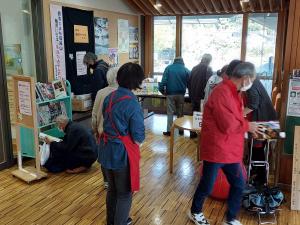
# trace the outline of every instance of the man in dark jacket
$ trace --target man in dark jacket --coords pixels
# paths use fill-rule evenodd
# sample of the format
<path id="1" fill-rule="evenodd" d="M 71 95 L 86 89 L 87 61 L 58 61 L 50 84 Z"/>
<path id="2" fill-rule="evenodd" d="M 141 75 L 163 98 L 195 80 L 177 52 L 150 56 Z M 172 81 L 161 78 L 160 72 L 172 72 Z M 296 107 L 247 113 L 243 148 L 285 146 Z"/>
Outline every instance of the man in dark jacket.
<path id="1" fill-rule="evenodd" d="M 183 117 L 184 95 L 185 95 L 190 72 L 185 66 L 182 57 L 176 57 L 171 65 L 167 66 L 164 72 L 162 80 L 159 84 L 159 91 L 163 94 L 167 96 L 167 113 L 168 117 L 167 126 L 167 131 L 162 133 L 167 136 L 170 136 L 170 129 L 172 125 L 173 121 L 173 116 L 176 111 L 177 117 Z M 181 130 L 179 134 L 184 134 Z"/>
<path id="2" fill-rule="evenodd" d="M 189 94 L 191 101 L 193 109 L 193 111 L 201 111 L 200 106 L 201 100 L 205 98 L 205 93 L 204 91 L 208 80 L 212 75 L 212 71 L 211 67 L 209 67 L 210 62 L 211 64 L 212 56 L 209 54 L 204 54 L 202 58 L 200 63 L 192 69 L 191 74 L 189 81 Z"/>
<path id="3" fill-rule="evenodd" d="M 249 121 L 270 121 L 277 120 L 277 114 L 270 98 L 266 90 L 263 85 L 257 77 L 253 83 L 250 89 L 246 93 L 246 99 L 244 113 L 247 117 Z M 267 181 L 266 172 L 266 168 L 263 166 L 253 166 L 253 170 L 251 172 L 251 176 L 253 177 L 253 181 L 255 185 L 264 185 Z M 252 160 L 257 161 L 265 161 L 265 156 L 264 149 L 267 141 L 255 141 L 253 146 L 252 153 Z M 251 146 L 249 143 L 249 147 Z"/>
<path id="4" fill-rule="evenodd" d="M 83 62 L 87 65 L 89 70 L 91 71 L 92 68 L 93 79 L 92 80 L 92 99 L 94 100 L 98 91 L 98 90 L 102 89 L 107 86 L 108 86 L 106 75 L 107 72 L 109 68 L 109 66 L 103 59 L 97 60 L 97 56 L 93 53 L 92 52 L 88 52 L 84 57 Z"/>
<path id="5" fill-rule="evenodd" d="M 86 171 L 97 159 L 97 148 L 95 139 L 91 133 L 87 129 L 76 123 L 69 121 L 68 117 L 62 115 L 55 118 L 59 129 L 66 134 L 61 142 L 50 141 L 47 137 L 46 139 L 46 143 L 50 144 L 50 156 L 44 166 L 46 168 L 51 172 L 60 172 L 65 171 L 69 173 L 78 173 Z"/>

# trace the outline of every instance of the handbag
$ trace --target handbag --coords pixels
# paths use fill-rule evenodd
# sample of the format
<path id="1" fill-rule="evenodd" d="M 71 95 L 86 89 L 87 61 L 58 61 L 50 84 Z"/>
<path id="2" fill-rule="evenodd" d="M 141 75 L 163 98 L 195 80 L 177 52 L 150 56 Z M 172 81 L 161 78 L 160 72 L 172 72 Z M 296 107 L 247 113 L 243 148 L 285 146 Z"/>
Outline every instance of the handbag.
<path id="1" fill-rule="evenodd" d="M 50 145 L 45 142 L 44 141 L 43 145 L 40 145 L 40 162 L 41 166 L 44 166 L 48 159 L 49 159 L 50 153 Z"/>

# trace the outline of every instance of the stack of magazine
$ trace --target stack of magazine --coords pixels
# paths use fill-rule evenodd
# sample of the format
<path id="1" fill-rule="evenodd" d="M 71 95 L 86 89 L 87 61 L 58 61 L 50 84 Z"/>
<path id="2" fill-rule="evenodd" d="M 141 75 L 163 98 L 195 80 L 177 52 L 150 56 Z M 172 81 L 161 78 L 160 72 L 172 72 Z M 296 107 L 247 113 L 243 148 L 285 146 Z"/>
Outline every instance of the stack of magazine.
<path id="1" fill-rule="evenodd" d="M 257 123 L 260 127 L 260 131 L 258 137 L 256 138 L 261 139 L 274 139 L 285 138 L 285 132 L 282 132 L 279 121 L 268 121 L 266 122 L 257 122 Z"/>
<path id="2" fill-rule="evenodd" d="M 67 96 L 66 90 L 64 82 L 60 80 L 55 80 L 57 81 L 52 81 L 52 83 L 43 83 L 37 82 L 36 85 L 35 89 L 36 93 L 37 102 L 41 102 L 46 101 L 53 99 L 59 98 Z"/>
<path id="3" fill-rule="evenodd" d="M 67 113 L 65 103 L 62 101 L 54 103 L 49 103 L 45 105 L 42 105 L 38 106 L 38 111 L 37 116 L 38 114 L 38 120 L 39 126 L 44 126 L 49 124 L 55 122 L 56 117 L 60 115 L 66 115 L 67 117 Z"/>

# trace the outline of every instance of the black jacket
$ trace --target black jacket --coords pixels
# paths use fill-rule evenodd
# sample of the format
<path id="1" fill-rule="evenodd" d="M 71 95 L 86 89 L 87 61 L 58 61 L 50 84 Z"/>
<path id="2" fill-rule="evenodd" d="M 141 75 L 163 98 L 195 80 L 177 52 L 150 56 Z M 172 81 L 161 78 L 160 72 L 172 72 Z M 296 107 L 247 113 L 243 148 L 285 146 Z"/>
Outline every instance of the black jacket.
<path id="1" fill-rule="evenodd" d="M 200 102 L 201 99 L 204 99 L 205 93 L 205 87 L 209 78 L 212 76 L 212 71 L 211 67 L 207 66 L 206 64 L 200 63 L 192 69 L 191 74 L 189 81 L 188 87 L 189 91 L 189 95 L 191 99 L 192 102 Z"/>
<path id="2" fill-rule="evenodd" d="M 252 113 L 252 121 L 266 121 L 277 120 L 277 114 L 272 103 L 270 98 L 267 92 L 262 84 L 258 78 L 253 82 L 253 83 L 252 87 L 246 92 L 247 100 L 246 105 L 249 109 L 253 110 Z"/>
<path id="3" fill-rule="evenodd" d="M 106 75 L 109 68 L 109 66 L 105 61 L 101 60 L 100 60 L 96 62 L 95 68 L 93 72 L 92 87 L 93 85 L 92 98 L 94 100 L 98 91 L 98 90 L 102 89 L 107 86 L 108 86 L 107 79 Z"/>
<path id="4" fill-rule="evenodd" d="M 51 154 L 54 150 L 55 153 L 59 152 L 64 154 L 60 156 L 65 160 L 65 165 L 67 169 L 71 169 L 75 168 L 79 166 L 84 166 L 89 167 L 92 163 L 96 161 L 97 157 L 97 147 L 95 139 L 90 131 L 84 127 L 77 123 L 69 122 L 65 129 L 65 135 L 62 142 L 52 142 L 50 146 Z M 73 165 L 78 164 L 79 161 L 81 165 Z M 61 160 L 60 158 L 56 160 Z"/>

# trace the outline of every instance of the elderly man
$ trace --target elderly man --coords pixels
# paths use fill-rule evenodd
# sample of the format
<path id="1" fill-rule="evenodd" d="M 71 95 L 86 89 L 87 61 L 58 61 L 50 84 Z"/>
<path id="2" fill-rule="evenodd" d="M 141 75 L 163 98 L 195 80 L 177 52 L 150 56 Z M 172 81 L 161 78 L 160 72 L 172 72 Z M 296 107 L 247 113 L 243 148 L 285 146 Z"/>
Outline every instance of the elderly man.
<path id="1" fill-rule="evenodd" d="M 170 136 L 170 131 L 173 121 L 173 116 L 176 111 L 177 117 L 183 117 L 184 98 L 184 94 L 185 95 L 190 72 L 185 66 L 182 57 L 176 57 L 171 65 L 167 66 L 163 74 L 162 80 L 159 84 L 159 91 L 163 94 L 167 96 L 166 101 L 167 99 L 167 131 L 162 133 L 167 136 Z M 183 133 L 183 131 L 180 131 L 181 136 Z"/>
<path id="2" fill-rule="evenodd" d="M 213 188 L 215 180 L 220 168 L 224 172 L 230 185 L 230 191 L 228 201 L 228 208 L 224 225 L 242 225 L 236 218 L 240 208 L 244 186 L 244 178 L 241 166 L 243 156 L 244 142 L 244 134 L 248 131 L 254 134 L 259 133 L 259 127 L 254 123 L 248 122 L 244 119 L 243 110 L 243 104 L 239 92 L 246 91 L 250 88 L 255 77 L 255 69 L 253 64 L 248 62 L 237 65 L 232 74 L 215 88 L 208 100 L 204 108 L 202 132 L 201 133 L 201 157 L 203 160 L 203 174 L 200 181 L 193 198 L 191 210 L 188 213 L 191 220 L 197 225 L 210 225 L 202 213 L 202 208 L 206 197 L 210 194 Z"/>
<path id="3" fill-rule="evenodd" d="M 92 133 L 85 128 L 79 124 L 74 122 L 69 121 L 69 118 L 63 115 L 61 115 L 56 118 L 56 122 L 59 130 L 65 133 L 62 142 L 55 142 L 50 140 L 46 138 L 46 143 L 50 144 L 50 156 L 44 166 L 46 168 L 51 172 L 60 172 L 65 171 L 68 173 L 78 173 L 86 171 L 96 161 L 97 157 L 97 148 L 95 139 Z"/>
<path id="4" fill-rule="evenodd" d="M 109 65 L 103 60 L 102 59 L 98 60 L 96 55 L 94 53 L 90 52 L 88 52 L 84 57 L 83 61 L 86 66 L 87 64 L 88 69 L 92 70 L 93 77 L 92 82 L 92 99 L 94 100 L 96 96 L 98 90 L 102 89 L 108 85 L 107 81 L 106 74 L 109 68 Z"/>

